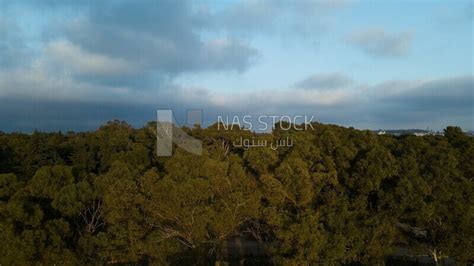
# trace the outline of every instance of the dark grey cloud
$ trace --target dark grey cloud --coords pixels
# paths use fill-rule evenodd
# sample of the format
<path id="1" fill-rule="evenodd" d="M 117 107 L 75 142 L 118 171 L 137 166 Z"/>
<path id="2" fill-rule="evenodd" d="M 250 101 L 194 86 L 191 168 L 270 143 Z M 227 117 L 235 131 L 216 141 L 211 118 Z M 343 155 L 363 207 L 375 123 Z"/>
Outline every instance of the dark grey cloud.
<path id="1" fill-rule="evenodd" d="M 342 73 L 319 74 L 307 77 L 286 90 L 264 90 L 259 92 L 230 94 L 212 92 L 204 88 L 186 88 L 174 83 L 174 78 L 185 73 L 230 71 L 245 72 L 258 59 L 260 51 L 252 47 L 244 34 L 297 32 L 302 35 L 316 35 L 325 24 L 324 10 L 337 9 L 342 5 L 331 1 L 248 1 L 232 3 L 222 11 L 213 14 L 204 4 L 182 1 L 58 1 L 23 1 L 18 4 L 46 10 L 55 9 L 69 9 L 64 13 L 73 15 L 54 25 L 48 25 L 34 52 L 25 45 L 22 34 L 11 17 L 4 11 L 18 2 L 0 0 L 2 8 L 0 22 L 0 130 L 91 130 L 108 120 L 117 118 L 127 120 L 137 127 L 154 118 L 156 108 L 174 110 L 179 114 L 190 108 L 204 109 L 206 123 L 215 122 L 217 114 L 314 115 L 321 121 L 362 128 L 427 127 L 442 128 L 453 123 L 472 130 L 473 93 L 472 76 L 450 78 L 427 81 L 393 81 L 363 88 Z M 410 53 L 413 36 L 408 32 L 390 33 L 379 28 L 351 33 L 345 40 L 370 55 L 380 57 L 398 57 Z"/>
<path id="2" fill-rule="evenodd" d="M 231 3 L 222 11 L 211 11 L 205 3 L 186 1 L 150 1 L 146 0 L 128 1 L 59 1 L 55 0 L 37 1 L 23 1 L 1 1 L 5 19 L 0 20 L 0 31 L 1 65 L 9 65 L 0 75 L 5 78 L 13 74 L 14 80 L 0 80 L 0 84 L 8 84 L 8 87 L 18 84 L 33 96 L 54 94 L 54 90 L 33 92 L 27 87 L 36 82 L 41 88 L 62 86 L 61 95 L 69 88 L 72 95 L 78 95 L 77 90 L 86 87 L 90 93 L 95 89 L 108 92 L 111 98 L 115 96 L 111 91 L 115 88 L 117 92 L 133 90 L 140 91 L 160 90 L 176 77 L 186 73 L 231 71 L 244 72 L 259 60 L 260 51 L 250 45 L 249 39 L 238 34 L 238 32 L 256 33 L 269 32 L 281 28 L 280 21 L 295 21 L 287 25 L 286 32 L 297 32 L 305 34 L 320 26 L 324 11 L 338 9 L 344 4 L 342 0 L 287 2 L 289 1 L 244 1 Z M 3 20 L 14 21 L 11 10 L 40 10 L 46 14 L 68 14 L 68 16 L 49 20 L 50 24 L 42 26 L 41 40 L 34 40 L 34 52 L 24 45 L 21 32 L 7 25 Z M 0 96 L 13 91 L 15 96 L 23 92 L 7 88 L 0 92 Z M 11 63 L 26 62 L 21 69 L 13 68 Z M 94 93 L 89 97 L 96 97 L 99 93 Z"/>
<path id="3" fill-rule="evenodd" d="M 35 99 L 9 97 L 4 98 L 0 98 L 0 131 L 9 132 L 31 132 L 35 130 L 46 131 L 85 131 L 94 130 L 108 121 L 115 119 L 124 120 L 136 127 L 144 126 L 148 121 L 153 121 L 156 113 L 155 107 L 150 105 L 146 105 L 107 103 L 90 103 L 71 101 L 41 100 Z"/>
<path id="4" fill-rule="evenodd" d="M 363 106 L 357 113 L 365 113 L 367 117 L 366 123 L 374 127 L 393 127 L 397 125 L 400 127 L 413 127 L 424 128 L 428 127 L 440 129 L 453 124 L 459 125 L 466 129 L 473 129 L 474 105 L 474 76 L 460 76 L 456 77 L 426 81 L 397 81 L 387 82 L 371 87 L 367 93 Z"/>
<path id="5" fill-rule="evenodd" d="M 411 49 L 413 37 L 413 33 L 409 32 L 391 33 L 386 31 L 382 28 L 372 28 L 368 29 L 353 32 L 345 37 L 346 42 L 351 45 L 374 57 L 398 57 L 408 55 Z"/>
<path id="6" fill-rule="evenodd" d="M 226 36 L 205 39 L 201 37 L 202 23 L 199 23 L 201 13 L 193 11 L 189 1 L 166 1 L 154 2 L 146 1 L 142 3 L 132 2 L 104 2 L 88 9 L 87 16 L 68 25 L 62 34 L 75 45 L 88 52 L 122 60 L 129 65 L 136 67 L 139 71 L 151 71 L 167 75 L 175 75 L 185 72 L 212 71 L 224 71 L 228 70 L 243 71 L 250 67 L 258 55 L 258 51 L 242 41 Z"/>
<path id="7" fill-rule="evenodd" d="M 474 84 L 472 75 L 452 78 L 428 81 L 416 83 L 412 85 L 408 84 L 408 87 L 392 93 L 388 92 L 379 98 L 380 100 L 403 106 L 402 109 L 415 110 L 426 110 L 430 108 L 433 110 L 446 111 L 446 109 L 453 109 L 461 112 L 469 110 L 469 107 L 473 107 L 474 94 Z M 378 87 L 384 88 L 385 84 L 383 84 Z"/>
<path id="8" fill-rule="evenodd" d="M 137 127 L 155 119 L 156 109 L 172 109 L 176 113 L 178 122 L 183 123 L 186 109 L 203 109 L 205 126 L 217 121 L 217 116 L 250 115 L 314 115 L 318 121 L 362 128 L 384 129 L 397 128 L 423 128 L 442 129 L 449 125 L 456 125 L 468 130 L 474 129 L 472 118 L 474 114 L 473 76 L 460 76 L 450 78 L 420 81 L 392 81 L 365 87 L 351 85 L 342 90 L 335 91 L 329 90 L 321 91 L 298 89 L 260 91 L 259 93 L 244 93 L 237 95 L 216 94 L 204 88 L 188 88 L 177 86 L 158 95 L 149 96 L 153 101 L 139 103 L 135 100 L 118 102 L 88 101 L 62 101 L 30 99 L 23 97 L 12 98 L 0 97 L 0 128 L 7 131 L 16 130 L 30 131 L 35 129 L 48 130 L 93 130 L 110 119 L 122 119 L 128 121 Z"/>
<path id="9" fill-rule="evenodd" d="M 310 90 L 324 90 L 331 89 L 344 88 L 352 84 L 352 79 L 340 73 L 318 73 L 320 74 L 315 74 L 308 77 L 296 83 L 294 87 Z"/>
<path id="10" fill-rule="evenodd" d="M 192 1 L 140 1 L 25 1 L 2 3 L 4 16 L 0 20 L 0 65 L 8 66 L 7 70 L 11 72 L 13 63 L 21 62 L 20 58 L 24 55 L 29 63 L 24 66 L 29 67 L 35 64 L 44 71 L 48 72 L 51 78 L 58 79 L 66 77 L 74 79 L 79 83 L 87 82 L 99 86 L 131 87 L 138 90 L 158 88 L 162 82 L 154 82 L 173 78 L 184 73 L 232 71 L 243 72 L 253 65 L 259 57 L 259 51 L 249 45 L 247 41 L 224 34 L 203 35 L 203 31 L 213 28 L 210 14 L 194 8 Z M 27 49 L 23 44 L 21 32 L 14 28 L 14 18 L 9 15 L 9 8 L 42 10 L 67 14 L 72 16 L 58 20 L 51 20 L 54 24 L 46 25 L 42 37 L 35 46 L 35 53 L 26 53 Z"/>

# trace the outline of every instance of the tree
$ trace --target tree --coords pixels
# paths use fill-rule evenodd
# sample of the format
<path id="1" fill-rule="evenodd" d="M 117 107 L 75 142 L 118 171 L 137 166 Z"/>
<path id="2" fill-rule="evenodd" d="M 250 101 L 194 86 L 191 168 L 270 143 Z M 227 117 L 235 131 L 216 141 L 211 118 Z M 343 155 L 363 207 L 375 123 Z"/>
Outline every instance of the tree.
<path id="1" fill-rule="evenodd" d="M 414 255 L 429 255 L 440 264 L 447 257 L 462 263 L 474 261 L 474 200 L 473 169 L 474 140 L 456 127 L 446 127 L 445 136 L 379 136 L 370 131 L 313 123 L 314 130 L 285 130 L 287 123 L 270 133 L 260 134 L 236 128 L 223 131 L 216 125 L 206 128 L 183 128 L 184 132 L 203 141 L 203 156 L 192 155 L 177 146 L 172 157 L 157 157 L 156 152 L 156 123 L 152 122 L 138 130 L 121 121 L 113 121 L 93 132 L 67 133 L 0 134 L 0 244 L 0 265 L 57 264 L 218 264 L 222 262 L 290 264 L 383 264 L 388 255 L 402 247 Z M 243 146 L 233 145 L 240 137 L 268 143 L 289 138 L 294 144 L 276 149 L 263 145 Z M 258 250 L 258 254 L 245 252 L 249 249 Z"/>

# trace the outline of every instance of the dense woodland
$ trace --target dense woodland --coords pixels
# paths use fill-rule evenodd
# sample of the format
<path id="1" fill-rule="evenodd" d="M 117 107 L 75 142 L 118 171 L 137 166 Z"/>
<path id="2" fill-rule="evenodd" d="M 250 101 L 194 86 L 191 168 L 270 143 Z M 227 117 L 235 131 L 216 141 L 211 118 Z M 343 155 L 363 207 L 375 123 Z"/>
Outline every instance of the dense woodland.
<path id="1" fill-rule="evenodd" d="M 379 136 L 371 132 L 315 123 L 313 129 L 302 131 L 275 129 L 272 134 L 259 134 L 243 130 L 218 130 L 216 125 L 206 128 L 183 128 L 190 135 L 203 141 L 204 151 L 202 156 L 193 155 L 175 146 L 173 157 L 157 157 L 156 152 L 156 122 L 136 130 L 124 122 L 112 121 L 93 132 L 73 133 L 0 133 L 0 265 L 72 265 L 112 263 L 129 264 L 208 264 L 235 259 L 244 264 L 378 264 L 401 249 L 410 254 L 426 254 L 441 263 L 447 257 L 462 263 L 474 261 L 474 138 L 467 136 L 458 127 L 447 127 L 444 136 Z M 267 147 L 245 149 L 232 146 L 233 141 L 239 136 L 260 138 L 270 141 L 283 137 L 291 137 L 295 145 L 274 150 Z M 236 254 L 231 247 L 236 241 L 251 251 Z"/>

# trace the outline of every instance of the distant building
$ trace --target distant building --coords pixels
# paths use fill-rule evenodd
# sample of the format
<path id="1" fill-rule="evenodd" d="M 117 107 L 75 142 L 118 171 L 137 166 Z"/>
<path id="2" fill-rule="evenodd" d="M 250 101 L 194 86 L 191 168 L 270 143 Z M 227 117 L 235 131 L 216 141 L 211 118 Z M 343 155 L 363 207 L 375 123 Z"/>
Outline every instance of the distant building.
<path id="1" fill-rule="evenodd" d="M 426 136 L 442 136 L 445 134 L 442 132 L 430 130 L 412 129 L 408 129 L 388 130 L 381 130 L 381 129 L 377 131 L 373 131 L 378 135 L 389 135 L 393 136 L 410 135 L 414 135 L 419 137 Z"/>
<path id="2" fill-rule="evenodd" d="M 413 134 L 416 136 L 420 137 L 421 136 L 425 136 L 430 134 L 426 132 L 414 132 Z"/>

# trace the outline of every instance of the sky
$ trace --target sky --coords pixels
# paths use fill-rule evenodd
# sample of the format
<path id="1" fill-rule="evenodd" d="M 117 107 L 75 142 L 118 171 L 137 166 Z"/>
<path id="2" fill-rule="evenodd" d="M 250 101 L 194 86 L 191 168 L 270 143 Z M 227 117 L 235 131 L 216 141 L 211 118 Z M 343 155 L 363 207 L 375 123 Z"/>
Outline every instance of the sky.
<path id="1" fill-rule="evenodd" d="M 93 130 L 112 119 L 124 120 L 138 128 L 155 119 L 156 110 L 172 109 L 181 124 L 187 109 L 203 109 L 204 124 L 216 122 L 218 116 L 299 115 L 314 116 L 317 121 L 364 129 L 388 129 L 413 128 L 441 130 L 449 125 L 459 126 L 466 130 L 474 130 L 473 21 L 473 2 L 457 0 L 371 1 L 321 1 L 291 0 L 259 1 L 254 0 L 146 1 L 72 1 L 68 0 L 22 1 L 0 0 L 0 131 L 74 131 Z"/>

